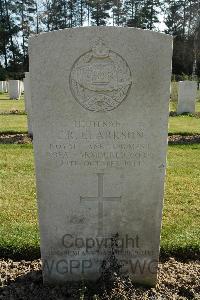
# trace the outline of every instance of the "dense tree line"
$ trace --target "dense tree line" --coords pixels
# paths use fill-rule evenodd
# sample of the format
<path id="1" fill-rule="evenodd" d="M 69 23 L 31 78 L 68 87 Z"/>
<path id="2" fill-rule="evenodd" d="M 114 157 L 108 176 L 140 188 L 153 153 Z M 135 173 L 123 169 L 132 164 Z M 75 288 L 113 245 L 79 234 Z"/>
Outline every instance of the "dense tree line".
<path id="1" fill-rule="evenodd" d="M 200 77 L 200 0 L 178 0 L 174 1 L 170 0 L 0 0 L 0 79 L 4 79 L 7 77 L 22 77 L 24 72 L 28 70 L 28 38 L 30 34 L 80 26 L 101 26 L 106 25 L 135 27 L 152 30 L 159 30 L 159 25 L 161 16 L 165 19 L 161 22 L 165 25 L 163 31 L 174 36 L 173 74 L 185 74 L 190 75 L 196 73 Z"/>

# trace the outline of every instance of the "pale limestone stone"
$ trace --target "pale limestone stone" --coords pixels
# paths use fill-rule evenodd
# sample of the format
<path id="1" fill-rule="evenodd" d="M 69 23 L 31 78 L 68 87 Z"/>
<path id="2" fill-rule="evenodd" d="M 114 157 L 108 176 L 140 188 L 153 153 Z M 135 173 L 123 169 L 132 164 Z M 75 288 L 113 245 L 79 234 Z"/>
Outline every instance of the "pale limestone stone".
<path id="1" fill-rule="evenodd" d="M 91 28 L 68 29 L 34 36 L 30 40 L 30 63 L 31 95 L 34 123 L 34 150 L 35 154 L 41 242 L 44 281 L 50 283 L 87 279 L 96 280 L 102 272 L 102 265 L 109 265 L 109 253 L 113 250 L 118 263 L 122 265 L 120 272 L 129 274 L 134 282 L 155 285 L 158 260 L 166 159 L 168 124 L 168 111 L 170 88 L 172 45 L 172 37 L 151 31 L 138 30 L 134 28 L 90 27 Z M 118 237 L 118 246 L 111 242 L 111 236 Z"/>
<path id="2" fill-rule="evenodd" d="M 177 82 L 173 81 L 171 82 L 170 93 L 170 97 L 171 101 L 178 101 L 178 86 Z"/>
<path id="3" fill-rule="evenodd" d="M 33 136 L 32 123 L 32 114 L 31 101 L 31 97 L 30 80 L 30 76 L 29 72 L 27 72 L 25 73 L 24 84 L 24 96 L 25 106 L 25 110 L 27 114 L 28 130 L 29 135 Z"/>
<path id="4" fill-rule="evenodd" d="M 21 85 L 19 80 L 9 80 L 9 95 L 10 99 L 19 99 L 21 95 Z"/>
<path id="5" fill-rule="evenodd" d="M 7 81 L 3 81 L 3 89 L 6 94 L 8 91 L 8 85 Z"/>
<path id="6" fill-rule="evenodd" d="M 180 81 L 179 83 L 178 96 L 178 100 L 177 113 L 180 114 L 185 113 L 189 113 L 193 114 L 195 113 L 195 109 L 197 90 L 197 83 L 194 81 Z"/>
<path id="7" fill-rule="evenodd" d="M 21 93 L 24 93 L 24 83 L 25 82 L 21 81 L 20 82 Z"/>
<path id="8" fill-rule="evenodd" d="M 3 81 L 0 81 L 0 92 L 4 92 L 4 86 Z"/>

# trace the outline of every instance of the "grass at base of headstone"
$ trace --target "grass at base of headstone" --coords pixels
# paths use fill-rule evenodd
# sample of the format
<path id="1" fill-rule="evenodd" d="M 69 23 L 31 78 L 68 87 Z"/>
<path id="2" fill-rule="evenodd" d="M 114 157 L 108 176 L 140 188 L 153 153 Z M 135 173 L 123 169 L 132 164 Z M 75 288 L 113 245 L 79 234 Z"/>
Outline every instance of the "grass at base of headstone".
<path id="1" fill-rule="evenodd" d="M 171 84 L 171 99 L 174 101 L 178 101 L 178 82 L 172 81 Z M 197 89 L 196 100 L 199 101 L 200 101 L 200 88 L 198 91 Z"/>
<path id="2" fill-rule="evenodd" d="M 170 101 L 169 110 L 170 111 L 176 112 L 178 102 L 176 101 Z M 200 112 L 200 97 L 199 99 L 196 103 L 195 110 L 195 112 L 198 112 L 196 113 Z"/>
<path id="3" fill-rule="evenodd" d="M 0 256 L 21 259 L 33 259 L 39 257 L 39 238 L 37 216 L 37 209 L 35 189 L 35 182 L 32 145 L 0 145 L 0 187 L 1 191 L 0 206 Z M 199 166 L 200 156 L 200 144 L 195 144 L 191 145 L 170 145 L 168 151 L 168 166 L 166 182 L 163 222 L 161 245 L 161 252 L 163 256 L 173 255 L 181 258 L 186 257 L 194 258 L 194 255 L 200 254 L 200 242 L 199 209 L 200 205 L 199 201 L 200 189 L 200 170 Z"/>
<path id="4" fill-rule="evenodd" d="M 5 100 L 7 100 L 5 101 L 9 100 L 9 94 L 7 93 L 2 93 L 1 91 L 0 96 L 0 101 Z"/>
<path id="5" fill-rule="evenodd" d="M 0 133 L 27 133 L 27 116 L 25 115 L 21 115 L 13 114 L 11 115 L 0 115 Z"/>
<path id="6" fill-rule="evenodd" d="M 0 99 L 0 114 L 11 113 L 25 113 L 25 105 L 22 96 L 20 100 L 4 100 Z"/>
<path id="7" fill-rule="evenodd" d="M 200 134 L 200 118 L 190 116 L 182 115 L 184 116 L 170 117 L 169 120 L 169 135 L 175 134 L 184 135 L 191 135 Z M 27 116 L 25 115 L 19 115 L 15 114 L 17 115 L 0 115 L 0 133 L 27 133 Z"/>
<path id="8" fill-rule="evenodd" d="M 39 240 L 37 220 L 37 210 L 35 188 L 34 170 L 32 145 L 25 145 L 21 146 L 17 145 L 0 145 L 0 183 L 1 187 L 0 204 L 0 252 L 1 257 L 7 257 L 28 258 L 30 255 L 34 257 L 39 255 Z"/>
<path id="9" fill-rule="evenodd" d="M 200 253 L 200 223 L 199 219 L 200 211 L 200 169 L 199 165 L 200 157 L 200 144 L 196 144 L 192 145 L 178 145 L 169 146 L 168 151 L 168 164 L 166 182 L 164 207 L 163 216 L 163 222 L 161 244 L 161 253 L 167 255 L 173 254 L 182 258 L 190 256 L 191 258 L 195 258 L 194 255 Z"/>
<path id="10" fill-rule="evenodd" d="M 188 115 L 181 115 L 179 116 L 173 117 L 169 117 L 169 131 L 168 129 L 169 135 L 175 134 L 182 135 L 191 135 L 200 134 L 200 118 Z"/>

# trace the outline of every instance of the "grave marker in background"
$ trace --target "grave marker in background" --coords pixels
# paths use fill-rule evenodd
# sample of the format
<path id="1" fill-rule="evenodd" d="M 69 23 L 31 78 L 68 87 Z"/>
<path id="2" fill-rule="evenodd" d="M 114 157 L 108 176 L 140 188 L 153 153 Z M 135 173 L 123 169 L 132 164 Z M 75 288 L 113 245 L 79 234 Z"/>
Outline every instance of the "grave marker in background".
<path id="1" fill-rule="evenodd" d="M 197 83 L 194 81 L 181 81 L 179 82 L 178 95 L 178 100 L 177 113 L 180 114 L 185 113 L 189 113 L 194 114 L 195 112 L 196 97 L 197 91 Z"/>
<path id="2" fill-rule="evenodd" d="M 8 85 L 7 81 L 3 81 L 3 89 L 6 94 L 8 91 Z"/>
<path id="3" fill-rule="evenodd" d="M 20 99 L 21 93 L 21 85 L 19 80 L 9 80 L 9 95 L 10 99 Z"/>
<path id="4" fill-rule="evenodd" d="M 22 93 L 24 93 L 24 81 L 20 81 L 21 94 Z"/>
<path id="5" fill-rule="evenodd" d="M 29 135 L 33 136 L 32 123 L 32 116 L 31 99 L 31 95 L 30 80 L 30 76 L 29 72 L 27 72 L 25 73 L 24 84 L 24 96 L 25 106 L 25 110 L 27 114 L 28 130 Z"/>
<path id="6" fill-rule="evenodd" d="M 42 256 L 44 281 L 52 283 L 86 279 L 93 280 L 99 278 L 103 266 L 109 264 L 110 253 L 113 252 L 118 263 L 121 267 L 120 271 L 130 275 L 133 281 L 150 285 L 155 285 L 158 260 L 166 158 L 168 127 L 168 111 L 170 88 L 172 45 L 172 37 L 160 33 L 132 28 L 88 27 L 89 28 L 70 29 L 38 35 L 31 37 L 29 45 L 30 55 L 31 94 L 34 124 L 34 146 L 36 169 Z"/>
<path id="7" fill-rule="evenodd" d="M 4 86 L 3 81 L 0 81 L 0 92 L 4 92 Z"/>

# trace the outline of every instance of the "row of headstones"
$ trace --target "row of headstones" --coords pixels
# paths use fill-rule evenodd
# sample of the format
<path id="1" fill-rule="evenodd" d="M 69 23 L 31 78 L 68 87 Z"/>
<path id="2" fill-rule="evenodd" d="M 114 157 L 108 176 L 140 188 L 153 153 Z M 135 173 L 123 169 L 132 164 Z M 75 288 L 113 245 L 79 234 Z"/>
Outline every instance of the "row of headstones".
<path id="1" fill-rule="evenodd" d="M 9 92 L 8 91 L 8 82 L 6 81 L 0 81 L 0 92 L 5 93 Z"/>
<path id="2" fill-rule="evenodd" d="M 196 94 L 197 90 L 197 86 L 196 82 L 192 81 L 182 81 L 180 82 L 179 83 L 178 96 L 178 100 L 177 113 L 180 114 L 184 113 L 188 113 L 195 114 Z M 15 80 L 4 81 L 0 81 L 0 92 L 8 92 L 9 94 L 10 99 L 19 99 L 24 90 L 25 81 L 29 81 L 29 77 L 28 72 L 26 73 L 27 79 L 26 77 L 23 83 L 23 81 Z M 27 97 L 29 99 L 26 101 L 29 101 L 30 92 L 30 88 L 29 84 L 25 84 L 28 85 Z M 28 132 L 32 134 L 32 129 Z M 31 128 L 31 123 L 30 126 Z"/>
<path id="3" fill-rule="evenodd" d="M 0 92 L 6 93 L 8 92 L 10 100 L 11 99 L 20 99 L 21 95 L 24 91 L 24 82 L 19 80 L 11 80 L 7 81 L 0 81 Z"/>
<path id="4" fill-rule="evenodd" d="M 185 113 L 189 113 L 194 114 L 195 112 L 196 97 L 197 91 L 197 85 L 195 81 L 180 81 L 179 83 L 178 100 L 177 113 L 180 114 Z M 33 135 L 32 124 L 31 100 L 30 76 L 29 72 L 25 72 L 24 85 L 24 92 L 25 106 L 25 110 L 27 114 L 28 124 L 28 132 L 31 137 Z"/>
<path id="5" fill-rule="evenodd" d="M 31 114 L 31 104 L 30 81 L 30 77 L 29 72 L 26 72 L 25 75 L 24 82 L 19 80 L 0 81 L 0 92 L 8 92 L 9 94 L 10 99 L 19 99 L 22 93 L 24 92 L 25 102 L 25 110 L 27 114 L 28 122 L 28 131 L 29 135 L 33 135 L 32 129 Z M 180 114 L 185 113 L 189 113 L 194 114 L 195 112 L 196 94 L 197 90 L 197 86 L 196 82 L 192 81 L 182 81 L 180 82 L 179 83 L 178 96 L 178 100 L 177 113 Z"/>
<path id="6" fill-rule="evenodd" d="M 28 132 L 29 136 L 33 136 L 32 123 L 33 123 L 32 118 L 31 98 L 31 94 L 30 77 L 30 73 L 28 72 L 25 73 L 24 84 L 24 95 L 25 107 L 25 111 L 27 114 Z"/>
<path id="7" fill-rule="evenodd" d="M 8 93 L 10 99 L 20 99 L 22 93 L 24 93 L 25 107 L 25 112 L 27 113 L 28 125 L 28 132 L 32 137 L 32 129 L 31 114 L 32 116 L 31 109 L 31 97 L 29 73 L 27 72 L 25 75 L 24 81 L 17 80 L 1 81 L 0 82 L 0 92 L 4 93 Z"/>
<path id="8" fill-rule="evenodd" d="M 197 90 L 197 83 L 194 81 L 181 81 L 179 82 L 178 93 L 178 97 L 177 114 L 189 113 L 193 114 L 195 113 L 195 109 Z"/>

